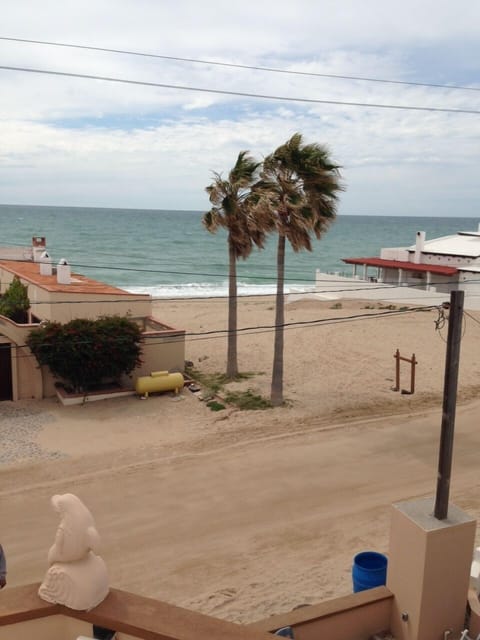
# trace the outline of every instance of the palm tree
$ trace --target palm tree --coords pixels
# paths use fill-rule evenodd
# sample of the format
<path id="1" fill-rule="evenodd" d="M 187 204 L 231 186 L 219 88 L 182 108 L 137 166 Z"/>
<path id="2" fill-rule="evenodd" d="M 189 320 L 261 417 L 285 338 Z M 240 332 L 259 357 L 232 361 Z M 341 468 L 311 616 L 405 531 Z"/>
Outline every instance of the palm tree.
<path id="1" fill-rule="evenodd" d="M 223 179 L 221 174 L 213 172 L 214 180 L 206 189 L 213 207 L 203 216 L 203 223 L 209 232 L 215 233 L 220 226 L 228 231 L 229 277 L 228 339 L 226 376 L 231 379 L 238 375 L 237 341 L 237 288 L 236 263 L 239 258 L 246 259 L 250 254 L 255 245 L 262 249 L 265 239 L 265 230 L 261 223 L 261 211 L 256 215 L 251 200 L 251 187 L 257 178 L 257 171 L 260 165 L 250 156 L 248 151 L 241 151 L 234 166 L 229 173 L 227 179 Z"/>
<path id="2" fill-rule="evenodd" d="M 271 400 L 273 407 L 283 404 L 283 356 L 284 334 L 284 289 L 285 245 L 287 239 L 295 252 L 305 249 L 312 251 L 312 233 L 318 240 L 335 218 L 338 192 L 343 190 L 340 180 L 339 166 L 332 162 L 329 151 L 326 147 L 318 144 L 304 144 L 300 133 L 295 133 L 287 142 L 279 147 L 264 160 L 261 179 L 254 188 L 262 195 L 258 206 L 269 213 L 278 233 L 276 302 L 274 356 L 271 389 Z"/>

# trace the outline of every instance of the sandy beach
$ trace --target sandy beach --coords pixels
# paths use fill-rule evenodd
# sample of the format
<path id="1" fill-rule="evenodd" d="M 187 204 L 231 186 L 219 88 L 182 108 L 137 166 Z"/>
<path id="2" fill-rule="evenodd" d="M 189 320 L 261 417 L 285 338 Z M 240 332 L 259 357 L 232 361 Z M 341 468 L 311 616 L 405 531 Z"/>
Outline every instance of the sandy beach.
<path id="1" fill-rule="evenodd" d="M 352 555 L 367 548 L 387 552 L 390 503 L 434 493 L 440 429 L 447 326 L 436 331 L 437 309 L 397 315 L 380 303 L 342 300 L 340 306 L 316 300 L 303 300 L 287 305 L 286 322 L 325 321 L 285 331 L 285 407 L 260 411 L 211 411 L 187 389 L 179 396 L 165 394 L 142 401 L 135 396 L 65 408 L 55 400 L 0 404 L 1 455 L 0 459 L 1 539 L 9 561 L 9 587 L 42 579 L 57 523 L 48 501 L 54 493 L 76 493 L 94 513 L 101 536 L 112 585 L 235 621 L 251 621 L 304 604 L 350 593 Z M 480 391 L 480 312 L 465 318 L 461 357 L 455 449 L 451 499 L 478 519 L 480 512 L 478 468 Z M 226 327 L 226 300 L 156 302 L 155 315 L 166 323 L 196 334 Z M 268 396 L 273 352 L 273 332 L 266 329 L 238 336 L 240 370 L 254 375 L 230 386 Z M 205 374 L 225 369 L 226 337 L 187 335 L 186 358 Z M 273 298 L 251 298 L 239 300 L 239 327 L 268 326 L 274 324 Z M 396 350 L 418 359 L 415 395 L 393 392 Z M 409 387 L 409 367 L 402 363 L 402 388 Z"/>

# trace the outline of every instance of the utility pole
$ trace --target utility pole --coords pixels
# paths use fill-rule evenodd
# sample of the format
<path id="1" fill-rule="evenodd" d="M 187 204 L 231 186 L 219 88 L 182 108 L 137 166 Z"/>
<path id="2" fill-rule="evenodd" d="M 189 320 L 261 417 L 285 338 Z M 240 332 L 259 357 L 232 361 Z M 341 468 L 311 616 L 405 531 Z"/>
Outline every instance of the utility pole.
<path id="1" fill-rule="evenodd" d="M 448 515 L 448 508 L 453 449 L 456 402 L 459 365 L 464 297 L 464 291 L 451 291 L 450 302 L 450 311 L 449 316 L 444 384 L 443 407 L 436 496 L 434 514 L 435 518 L 442 520 L 446 519 Z"/>

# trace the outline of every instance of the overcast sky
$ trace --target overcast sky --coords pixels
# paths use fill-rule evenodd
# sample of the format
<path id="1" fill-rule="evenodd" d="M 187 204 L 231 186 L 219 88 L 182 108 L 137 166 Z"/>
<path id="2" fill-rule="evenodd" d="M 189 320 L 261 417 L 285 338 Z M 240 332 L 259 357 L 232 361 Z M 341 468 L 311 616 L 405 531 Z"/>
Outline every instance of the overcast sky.
<path id="1" fill-rule="evenodd" d="M 211 171 L 228 172 L 240 150 L 249 149 L 259 160 L 299 130 L 308 142 L 326 143 L 340 166 L 348 190 L 341 197 L 340 214 L 479 216 L 480 114 L 443 113 L 260 99 L 5 70 L 0 70 L 0 203 L 204 210 L 209 204 L 203 188 L 211 181 Z M 257 1 L 238 3 L 191 0 L 2 0 L 0 36 L 66 43 L 285 70 L 480 88 L 480 3 L 476 0 L 342 0 Z M 296 75 L 0 40 L 0 65 L 113 77 L 131 80 L 292 98 L 475 110 L 480 111 L 480 91 L 437 88 Z"/>

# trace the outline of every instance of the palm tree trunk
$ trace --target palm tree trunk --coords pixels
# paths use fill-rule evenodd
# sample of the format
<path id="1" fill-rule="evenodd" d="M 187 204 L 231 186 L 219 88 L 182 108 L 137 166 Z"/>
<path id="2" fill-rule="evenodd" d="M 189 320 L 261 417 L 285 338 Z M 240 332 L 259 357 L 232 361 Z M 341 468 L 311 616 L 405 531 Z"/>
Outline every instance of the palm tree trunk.
<path id="1" fill-rule="evenodd" d="M 227 378 L 235 378 L 238 374 L 237 345 L 237 290 L 236 267 L 236 257 L 233 245 L 230 241 L 229 246 L 229 292 L 228 315 L 228 335 L 227 358 L 227 365 L 226 374 Z"/>
<path id="2" fill-rule="evenodd" d="M 271 402 L 273 406 L 279 406 L 283 404 L 283 361 L 284 339 L 284 279 L 285 257 L 285 236 L 279 233 L 277 253 L 277 281 L 276 302 L 275 325 L 274 354 L 271 389 Z"/>

